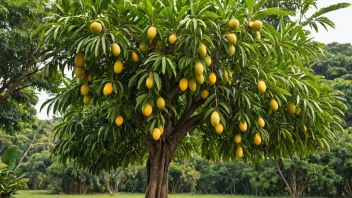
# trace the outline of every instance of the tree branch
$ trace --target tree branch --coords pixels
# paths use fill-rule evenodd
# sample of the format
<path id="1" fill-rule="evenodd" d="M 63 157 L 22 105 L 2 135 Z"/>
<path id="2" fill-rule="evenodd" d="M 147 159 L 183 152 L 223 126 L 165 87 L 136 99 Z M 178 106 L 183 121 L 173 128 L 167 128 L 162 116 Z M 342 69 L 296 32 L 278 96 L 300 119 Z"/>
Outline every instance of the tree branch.
<path id="1" fill-rule="evenodd" d="M 23 64 L 21 68 L 22 72 L 22 75 L 15 75 L 10 78 L 6 77 L 6 80 L 4 76 L 4 83 L 0 89 L 0 93 L 3 93 L 6 89 L 6 93 L 4 95 L 0 96 L 0 103 L 3 102 L 9 98 L 14 92 L 18 90 L 17 87 L 20 86 L 21 82 L 26 78 L 38 72 L 40 69 L 37 67 L 34 68 L 33 71 L 30 71 L 30 67 L 34 66 L 32 65 L 37 65 L 38 61 L 39 58 L 44 55 L 51 50 L 48 49 L 42 50 L 38 52 L 39 49 L 37 50 L 31 54 L 31 58 L 24 64 Z M 2 66 L 3 71 L 4 69 L 4 74 L 8 74 L 8 70 L 7 72 L 6 66 Z M 5 82 L 8 80 L 9 78 L 9 82 Z"/>
<path id="2" fill-rule="evenodd" d="M 22 89 L 24 89 L 35 85 L 33 84 L 28 84 L 30 85 L 21 86 L 23 87 L 19 87 L 13 92 L 21 90 Z"/>
<path id="3" fill-rule="evenodd" d="M 194 103 L 193 102 L 192 103 L 193 99 L 191 96 L 191 99 L 188 98 L 187 101 L 187 105 L 185 110 L 181 116 L 180 121 L 179 119 L 178 123 L 177 123 L 175 128 L 179 128 L 184 125 L 187 121 L 193 114 L 202 103 L 202 101 L 200 100 Z M 192 98 L 192 101 L 189 100 L 191 100 Z"/>
<path id="4" fill-rule="evenodd" d="M 16 81 L 9 86 L 8 89 L 7 88 L 4 95 L 0 95 L 0 103 L 4 102 L 6 100 L 14 93 L 16 89 L 20 84 L 22 80 L 22 77 L 24 76 L 19 77 L 21 78 L 16 79 Z M 2 93 L 1 91 L 0 93 Z"/>
<path id="5" fill-rule="evenodd" d="M 8 71 L 6 67 L 6 65 L 5 67 L 2 63 L 1 66 L 1 67 L 3 71 L 4 76 L 3 74 L 3 82 L 4 82 L 2 87 L 4 87 L 4 85 L 5 85 L 8 78 Z M 0 88 L 0 94 L 2 92 Z"/>
<path id="6" fill-rule="evenodd" d="M 176 88 L 167 94 L 165 97 L 171 100 L 173 99 L 176 94 L 180 91 L 179 87 Z"/>
<path id="7" fill-rule="evenodd" d="M 144 139 L 147 144 L 147 146 L 150 152 L 148 152 L 152 155 L 155 153 L 155 149 L 153 143 L 150 139 L 146 133 L 142 132 L 143 136 Z M 150 157 L 154 157 L 155 156 L 150 156 Z"/>
<path id="8" fill-rule="evenodd" d="M 291 195 L 293 195 L 292 192 L 291 188 L 283 175 L 279 166 L 278 161 L 275 161 L 276 166 L 278 171 L 280 175 L 287 187 Z"/>
<path id="9" fill-rule="evenodd" d="M 169 93 L 170 91 L 170 81 L 167 76 L 167 74 L 166 72 L 163 76 L 163 84 L 165 88 L 166 93 Z"/>
<path id="10" fill-rule="evenodd" d="M 206 122 L 206 118 L 204 118 L 206 112 L 203 112 L 198 114 L 194 116 L 193 116 L 187 120 L 184 125 L 180 128 L 176 128 L 173 132 L 178 142 L 182 141 L 182 140 L 187 134 L 187 132 L 192 132 L 196 126 L 203 124 Z"/>

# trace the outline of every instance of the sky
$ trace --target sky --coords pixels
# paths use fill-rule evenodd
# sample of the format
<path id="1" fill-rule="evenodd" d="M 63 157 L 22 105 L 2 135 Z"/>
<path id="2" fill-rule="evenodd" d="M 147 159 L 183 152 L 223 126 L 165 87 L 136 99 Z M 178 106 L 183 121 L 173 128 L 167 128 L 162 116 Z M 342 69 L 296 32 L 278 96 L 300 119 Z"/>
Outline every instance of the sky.
<path id="1" fill-rule="evenodd" d="M 335 24 L 336 25 L 335 29 L 329 28 L 329 31 L 327 31 L 323 28 L 321 28 L 319 32 L 313 34 L 313 37 L 315 37 L 315 40 L 324 43 L 338 42 L 341 43 L 352 43 L 352 35 L 351 37 L 352 28 L 350 20 L 352 17 L 352 7 L 348 7 L 350 8 L 347 8 L 326 14 L 325 16 L 332 20 Z M 318 3 L 318 7 L 321 8 L 326 7 L 332 4 L 345 2 L 350 3 L 352 3 L 352 0 L 319 0 Z"/>
<path id="2" fill-rule="evenodd" d="M 325 16 L 332 20 L 336 25 L 336 29 L 329 28 L 328 32 L 324 28 L 320 27 L 320 31 L 316 34 L 313 29 L 311 36 L 315 38 L 314 40 L 324 43 L 338 42 L 341 43 L 352 43 L 352 28 L 350 20 L 352 17 L 352 6 L 338 11 L 327 14 Z M 47 110 L 45 107 L 40 113 L 39 111 L 42 103 L 46 101 L 50 97 L 44 92 L 38 92 L 39 100 L 38 104 L 36 105 L 37 113 L 38 118 L 42 120 L 47 119 L 52 119 L 52 113 L 47 114 Z M 352 0 L 318 0 L 318 8 L 326 7 L 332 4 L 345 2 L 352 3 Z"/>

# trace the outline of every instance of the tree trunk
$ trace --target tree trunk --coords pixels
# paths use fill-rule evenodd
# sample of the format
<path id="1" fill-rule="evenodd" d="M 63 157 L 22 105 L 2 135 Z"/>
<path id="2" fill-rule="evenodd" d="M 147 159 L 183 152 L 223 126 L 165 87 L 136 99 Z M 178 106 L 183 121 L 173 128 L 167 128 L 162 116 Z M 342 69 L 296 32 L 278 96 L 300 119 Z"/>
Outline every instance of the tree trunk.
<path id="1" fill-rule="evenodd" d="M 115 181 L 115 194 L 119 193 L 118 192 L 118 188 L 120 180 L 121 179 L 119 179 Z"/>
<path id="2" fill-rule="evenodd" d="M 279 173 L 281 177 L 286 185 L 286 186 L 288 189 L 291 196 L 293 197 L 295 196 L 292 189 L 291 188 L 287 181 L 282 173 L 281 169 L 279 165 L 279 162 L 277 161 L 275 161 L 276 166 Z"/>
<path id="3" fill-rule="evenodd" d="M 170 144 L 166 139 L 161 139 L 156 142 L 154 142 L 153 147 L 149 147 L 149 158 L 146 165 L 147 171 L 147 180 L 146 193 L 145 198 L 168 198 L 168 168 L 172 159 L 173 153 L 176 147 L 176 143 Z"/>

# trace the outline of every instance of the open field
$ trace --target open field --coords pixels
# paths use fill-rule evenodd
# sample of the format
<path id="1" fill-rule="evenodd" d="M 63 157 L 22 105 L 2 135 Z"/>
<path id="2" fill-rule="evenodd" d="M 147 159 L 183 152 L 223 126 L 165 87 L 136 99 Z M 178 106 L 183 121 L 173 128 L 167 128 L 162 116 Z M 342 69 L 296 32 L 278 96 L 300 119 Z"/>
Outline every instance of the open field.
<path id="1" fill-rule="evenodd" d="M 52 195 L 48 194 L 48 191 L 19 191 L 19 194 L 15 195 L 15 198 L 110 198 L 112 197 L 107 194 L 99 194 L 79 195 L 63 195 L 65 194 L 59 195 Z M 237 196 L 231 195 L 202 195 L 182 194 L 170 194 L 169 197 L 172 198 L 257 198 L 254 196 L 243 196 L 235 195 Z M 113 197 L 120 198 L 143 198 L 144 194 L 123 193 L 118 194 Z"/>

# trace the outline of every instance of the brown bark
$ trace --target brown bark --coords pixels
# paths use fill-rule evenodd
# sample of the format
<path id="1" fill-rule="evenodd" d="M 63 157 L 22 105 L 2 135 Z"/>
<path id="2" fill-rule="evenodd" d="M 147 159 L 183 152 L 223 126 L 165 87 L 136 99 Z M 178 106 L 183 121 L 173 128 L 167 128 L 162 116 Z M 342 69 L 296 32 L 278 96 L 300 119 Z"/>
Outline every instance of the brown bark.
<path id="1" fill-rule="evenodd" d="M 196 98 L 189 93 L 187 96 L 187 103 L 184 112 L 178 121 L 174 126 L 172 123 L 171 115 L 167 114 L 163 114 L 165 118 L 164 133 L 158 141 L 153 140 L 148 134 L 144 134 L 144 139 L 148 147 L 149 157 L 146 165 L 147 173 L 146 198 L 168 198 L 168 169 L 177 146 L 184 138 L 188 132 L 192 132 L 196 126 L 205 123 L 205 112 L 200 113 L 196 113 L 197 108 L 202 104 L 202 100 L 196 100 Z M 178 87 L 173 90 L 170 88 L 175 86 L 168 85 L 166 88 L 169 92 L 164 96 L 165 100 L 166 106 L 172 105 L 173 98 L 180 92 Z M 163 81 L 167 80 L 168 78 L 164 76 Z"/>
<path id="2" fill-rule="evenodd" d="M 4 102 L 15 92 L 19 90 L 27 87 L 31 85 L 25 85 L 27 86 L 20 87 L 22 81 L 40 71 L 38 64 L 38 59 L 50 51 L 48 49 L 40 51 L 38 51 L 39 49 L 33 53 L 28 61 L 22 65 L 21 66 L 21 74 L 17 75 L 12 75 L 11 77 L 11 71 L 10 73 L 7 69 L 5 65 L 1 67 L 3 71 L 4 75 L 2 86 L 0 88 L 0 103 Z"/>
<path id="3" fill-rule="evenodd" d="M 146 193 L 145 198 L 168 198 L 168 169 L 170 164 L 172 160 L 173 154 L 177 146 L 177 143 L 174 138 L 168 139 L 164 137 L 159 140 L 155 141 L 151 144 L 148 145 L 153 147 L 151 149 L 149 146 L 149 158 L 146 165 L 147 171 L 147 180 Z M 164 133 L 168 134 L 167 129 Z"/>

